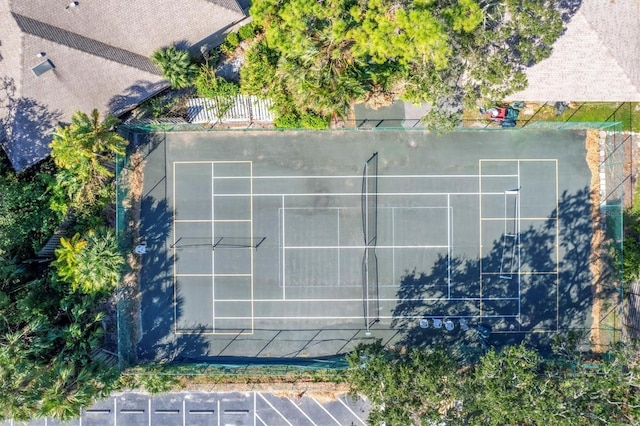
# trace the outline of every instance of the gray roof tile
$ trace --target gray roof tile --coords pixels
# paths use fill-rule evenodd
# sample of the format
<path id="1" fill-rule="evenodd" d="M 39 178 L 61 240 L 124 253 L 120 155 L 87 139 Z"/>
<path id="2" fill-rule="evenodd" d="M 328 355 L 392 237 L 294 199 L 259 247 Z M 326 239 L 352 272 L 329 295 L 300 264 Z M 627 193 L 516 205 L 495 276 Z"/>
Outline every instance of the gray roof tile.
<path id="1" fill-rule="evenodd" d="M 154 74 L 162 75 L 160 70 L 151 62 L 149 58 L 115 47 L 106 44 L 36 20 L 30 18 L 16 13 L 12 13 L 21 30 L 26 33 L 73 48 L 74 49 L 142 70 Z"/>
<path id="2" fill-rule="evenodd" d="M 89 112 L 96 107 L 102 112 L 122 113 L 168 86 L 158 69 L 148 58 L 157 49 L 173 44 L 199 52 L 202 43 L 211 46 L 221 42 L 225 32 L 236 23 L 245 18 L 245 14 L 236 0 L 131 0 L 81 1 L 75 7 L 68 7 L 71 0 L 0 0 L 0 128 L 0 138 L 5 137 L 3 146 L 16 170 L 22 170 L 45 158 L 49 152 L 48 144 L 53 130 L 59 121 L 68 122 L 72 114 L 78 110 Z M 55 67 L 37 77 L 31 69 L 44 61 L 50 61 Z M 3 89 L 3 82 L 10 82 L 11 91 Z"/>

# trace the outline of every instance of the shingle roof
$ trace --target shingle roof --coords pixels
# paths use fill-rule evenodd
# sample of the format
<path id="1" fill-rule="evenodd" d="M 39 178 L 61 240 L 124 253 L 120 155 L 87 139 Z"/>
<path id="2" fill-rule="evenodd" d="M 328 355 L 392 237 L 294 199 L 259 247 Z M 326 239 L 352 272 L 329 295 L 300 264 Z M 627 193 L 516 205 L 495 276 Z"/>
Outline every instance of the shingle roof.
<path id="1" fill-rule="evenodd" d="M 13 16 L 21 30 L 26 33 L 84 52 L 145 71 L 154 74 L 162 75 L 160 70 L 151 62 L 149 58 L 126 50 L 111 46 L 101 42 L 36 20 L 16 13 L 12 13 Z"/>
<path id="2" fill-rule="evenodd" d="M 173 44 L 199 52 L 202 44 L 212 45 L 221 42 L 225 31 L 246 16 L 236 0 L 138 0 L 81 1 L 72 7 L 69 0 L 0 0 L 0 83 L 6 82 L 10 90 L 0 86 L 0 139 L 15 169 L 21 171 L 48 156 L 51 133 L 59 121 L 68 122 L 72 114 L 78 110 L 88 112 L 97 107 L 101 112 L 121 113 L 168 86 L 158 70 L 148 58 L 154 50 Z M 48 60 L 52 66 L 38 76 L 31 69 Z"/>
<path id="3" fill-rule="evenodd" d="M 614 1 L 592 0 L 584 0 L 582 4 L 567 26 L 566 32 L 554 44 L 551 56 L 527 70 L 529 85 L 524 91 L 514 94 L 509 98 L 533 101 L 640 101 L 640 0 L 618 0 Z"/>

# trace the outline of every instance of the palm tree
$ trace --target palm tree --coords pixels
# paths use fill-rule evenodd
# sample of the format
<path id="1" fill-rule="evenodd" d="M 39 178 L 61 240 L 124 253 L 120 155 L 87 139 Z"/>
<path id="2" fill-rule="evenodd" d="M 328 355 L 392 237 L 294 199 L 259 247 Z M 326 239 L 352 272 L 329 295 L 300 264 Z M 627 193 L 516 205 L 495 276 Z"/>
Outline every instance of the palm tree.
<path id="1" fill-rule="evenodd" d="M 113 231 L 107 228 L 102 228 L 96 231 L 90 231 L 86 236 L 88 244 L 85 251 L 84 249 L 78 256 L 78 272 L 82 277 L 81 287 L 84 292 L 90 293 L 111 291 L 117 284 L 121 276 L 122 269 L 125 263 L 124 258 L 118 249 L 117 240 Z"/>
<path id="2" fill-rule="evenodd" d="M 70 285 L 72 290 L 90 294 L 105 293 L 115 288 L 120 278 L 125 261 L 118 249 L 117 242 L 115 235 L 111 229 L 102 228 L 97 231 L 90 231 L 83 240 L 78 233 L 69 240 L 61 238 L 61 246 L 56 251 L 56 260 L 54 264 L 57 269 L 58 278 Z"/>
<path id="3" fill-rule="evenodd" d="M 60 247 L 55 250 L 56 260 L 53 264 L 57 269 L 57 273 L 59 278 L 68 283 L 71 284 L 72 288 L 78 285 L 80 278 L 78 271 L 79 255 L 84 250 L 87 245 L 87 241 L 81 239 L 80 234 L 76 233 L 71 239 L 61 238 L 60 241 Z"/>
<path id="4" fill-rule="evenodd" d="M 96 192 L 102 187 L 105 180 L 113 175 L 113 163 L 116 155 L 124 155 L 127 141 L 113 130 L 120 120 L 109 114 L 102 122 L 98 110 L 94 109 L 89 116 L 82 112 L 76 112 L 72 117 L 70 125 L 57 128 L 50 146 L 52 156 L 56 165 L 61 169 L 60 174 L 64 174 L 64 178 L 58 176 L 56 185 L 62 188 L 71 201 L 73 206 L 92 205 L 97 197 Z"/>
<path id="5" fill-rule="evenodd" d="M 161 70 L 164 78 L 168 80 L 172 88 L 178 89 L 188 87 L 192 82 L 196 75 L 198 70 L 196 64 L 192 63 L 188 51 L 184 50 L 178 50 L 174 45 L 167 48 L 157 50 L 152 54 L 151 59 Z"/>

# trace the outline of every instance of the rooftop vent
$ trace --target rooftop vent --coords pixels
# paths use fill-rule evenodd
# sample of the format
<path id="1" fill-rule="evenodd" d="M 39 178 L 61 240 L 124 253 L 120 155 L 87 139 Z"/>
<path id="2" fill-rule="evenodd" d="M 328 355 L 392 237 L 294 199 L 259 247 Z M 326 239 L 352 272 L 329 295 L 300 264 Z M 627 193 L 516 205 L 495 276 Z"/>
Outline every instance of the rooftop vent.
<path id="1" fill-rule="evenodd" d="M 79 2 L 77 1 L 73 1 L 67 5 L 66 8 L 67 9 L 69 9 L 77 7 L 79 4 Z"/>
<path id="2" fill-rule="evenodd" d="M 36 76 L 37 77 L 38 77 L 47 72 L 55 68 L 54 64 L 48 59 L 39 64 L 32 68 L 32 70 Z"/>

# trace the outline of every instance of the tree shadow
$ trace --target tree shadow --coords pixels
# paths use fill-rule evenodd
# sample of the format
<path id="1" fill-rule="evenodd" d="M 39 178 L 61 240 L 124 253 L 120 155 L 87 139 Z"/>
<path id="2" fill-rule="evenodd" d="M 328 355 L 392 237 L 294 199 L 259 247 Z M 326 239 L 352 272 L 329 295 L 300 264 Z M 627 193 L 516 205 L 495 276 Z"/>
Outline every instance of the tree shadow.
<path id="1" fill-rule="evenodd" d="M 175 259 L 167 242 L 170 234 L 173 214 L 166 199 L 157 200 L 151 196 L 144 196 L 141 203 L 141 234 L 148 250 L 143 259 L 140 283 L 141 311 L 140 316 L 141 337 L 137 347 L 137 355 L 140 360 L 170 361 L 188 358 L 195 358 L 208 352 L 208 345 L 203 337 L 204 327 L 194 329 L 188 334 L 175 334 L 176 320 L 182 316 L 182 299 L 174 290 L 173 268 Z"/>
<path id="2" fill-rule="evenodd" d="M 4 113 L 0 119 L 0 140 L 9 160 L 16 171 L 20 172 L 38 163 L 50 154 L 49 144 L 53 133 L 63 114 L 59 111 L 52 111 L 45 105 L 31 98 L 16 97 L 16 89 L 14 80 L 5 76 L 0 81 L 0 108 L 4 109 Z"/>
<path id="3" fill-rule="evenodd" d="M 582 4 L 582 0 L 558 0 L 558 9 L 560 13 L 565 24 L 570 21 L 572 17 L 576 14 Z"/>
<path id="4" fill-rule="evenodd" d="M 451 346 L 456 356 L 481 348 L 516 344 L 523 341 L 535 345 L 544 352 L 550 348 L 551 338 L 556 331 L 588 328 L 593 298 L 592 275 L 589 269 L 593 229 L 590 195 L 587 187 L 573 194 L 562 193 L 556 210 L 551 211 L 546 220 L 530 222 L 520 233 L 520 274 L 505 270 L 505 235 L 497 236 L 484 256 L 476 259 L 440 256 L 429 269 L 405 271 L 397 291 L 398 303 L 393 310 L 392 326 L 404 330 L 399 345 L 417 347 L 440 345 Z M 455 324 L 452 330 L 432 327 L 435 318 L 443 320 L 450 319 Z M 430 322 L 428 329 L 420 327 L 420 318 Z M 464 319 L 469 329 L 465 330 L 459 319 Z M 489 339 L 482 335 L 488 330 L 492 331 Z"/>

